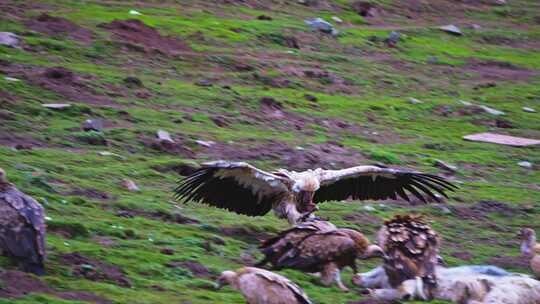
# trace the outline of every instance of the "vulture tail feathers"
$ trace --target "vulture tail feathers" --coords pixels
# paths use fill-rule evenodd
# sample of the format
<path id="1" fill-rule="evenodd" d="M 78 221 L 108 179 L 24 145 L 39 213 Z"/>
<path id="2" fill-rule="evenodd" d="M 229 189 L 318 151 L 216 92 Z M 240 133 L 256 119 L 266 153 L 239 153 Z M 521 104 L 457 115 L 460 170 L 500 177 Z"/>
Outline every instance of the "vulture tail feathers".
<path id="1" fill-rule="evenodd" d="M 34 274 L 38 276 L 42 276 L 46 274 L 43 263 L 36 263 L 24 261 L 23 263 L 22 261 L 22 270 L 25 272 L 29 272 Z"/>

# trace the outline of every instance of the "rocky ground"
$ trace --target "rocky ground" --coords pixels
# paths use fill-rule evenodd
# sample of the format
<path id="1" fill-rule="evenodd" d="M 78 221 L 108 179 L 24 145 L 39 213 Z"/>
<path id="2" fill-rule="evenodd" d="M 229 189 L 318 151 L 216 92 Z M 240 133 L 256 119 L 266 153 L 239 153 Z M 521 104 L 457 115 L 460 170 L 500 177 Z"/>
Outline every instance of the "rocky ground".
<path id="1" fill-rule="evenodd" d="M 221 271 L 249 264 L 258 259 L 257 242 L 287 226 L 272 215 L 254 219 L 194 204 L 178 205 L 171 199 L 175 181 L 192 171 L 198 162 L 216 159 L 244 160 L 264 168 L 339 168 L 359 164 L 381 163 L 417 169 L 446 176 L 461 187 L 445 204 L 407 206 L 404 202 L 339 202 L 323 204 L 319 215 L 340 226 L 357 228 L 371 238 L 385 218 L 410 211 L 425 214 L 444 238 L 442 253 L 449 265 L 489 263 L 527 274 L 526 264 L 520 257 L 516 232 L 524 225 L 540 230 L 540 152 L 537 147 L 515 147 L 465 141 L 461 138 L 470 133 L 489 132 L 540 139 L 540 101 L 540 3 L 529 0 L 396 1 L 384 0 L 369 2 L 312 0 L 294 1 L 225 0 L 213 1 L 0 1 L 0 33 L 0 48 L 0 164 L 17 186 L 40 201 L 48 211 L 48 276 L 38 278 L 20 273 L 9 259 L 0 257 L 0 303 L 243 303 L 240 295 L 230 289 L 213 291 L 213 281 Z M 352 303 L 365 299 L 357 288 L 346 294 L 335 288 L 323 288 L 313 276 L 287 270 L 281 272 L 303 287 L 315 303 Z M 312 30 L 303 20 L 319 17 L 331 22 L 337 32 Z M 454 24 L 461 33 L 443 31 L 438 27 Z M 362 264 L 363 271 L 375 266 L 378 260 Z M 350 287 L 351 271 L 345 271 L 344 278 Z"/>

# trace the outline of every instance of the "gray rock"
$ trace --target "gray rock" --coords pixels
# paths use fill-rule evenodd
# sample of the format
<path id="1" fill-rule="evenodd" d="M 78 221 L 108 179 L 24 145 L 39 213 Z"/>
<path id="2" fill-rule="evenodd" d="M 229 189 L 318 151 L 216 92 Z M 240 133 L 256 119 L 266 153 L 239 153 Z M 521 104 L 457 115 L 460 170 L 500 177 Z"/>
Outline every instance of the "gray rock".
<path id="1" fill-rule="evenodd" d="M 213 86 L 213 84 L 210 80 L 204 79 L 197 81 L 196 84 L 198 86 L 205 87 L 209 87 Z"/>
<path id="2" fill-rule="evenodd" d="M 82 123 L 82 128 L 85 131 L 94 131 L 101 132 L 103 129 L 103 121 L 100 119 L 88 119 Z"/>
<path id="3" fill-rule="evenodd" d="M 463 35 L 463 34 L 460 29 L 456 26 L 452 24 L 450 25 L 448 25 L 439 27 L 439 29 L 446 32 L 451 34 L 460 36 Z"/>
<path id="4" fill-rule="evenodd" d="M 71 104 L 42 104 L 43 107 L 50 109 L 60 110 L 65 109 L 71 107 Z"/>
<path id="5" fill-rule="evenodd" d="M 469 27 L 474 30 L 478 30 L 481 29 L 481 26 L 477 24 L 471 24 Z"/>
<path id="6" fill-rule="evenodd" d="M 10 32 L 0 32 L 0 45 L 2 45 L 14 48 L 18 48 L 19 46 L 20 41 L 19 37 L 15 34 Z"/>
<path id="7" fill-rule="evenodd" d="M 478 105 L 478 107 L 479 107 L 485 111 L 486 113 L 497 116 L 504 115 L 505 115 L 505 112 L 494 109 L 484 105 Z"/>
<path id="8" fill-rule="evenodd" d="M 157 136 L 160 141 L 161 142 L 174 143 L 174 140 L 173 140 L 168 132 L 164 130 L 158 130 L 157 135 Z"/>
<path id="9" fill-rule="evenodd" d="M 536 110 L 532 108 L 528 107 L 523 107 L 522 110 L 529 113 L 536 113 Z"/>
<path id="10" fill-rule="evenodd" d="M 136 192 L 140 191 L 140 189 L 132 180 L 128 179 L 123 179 L 122 184 L 123 187 L 132 192 Z"/>
<path id="11" fill-rule="evenodd" d="M 494 0 L 493 3 L 497 5 L 506 5 L 507 3 L 507 1 L 505 0 Z"/>
<path id="12" fill-rule="evenodd" d="M 410 97 L 408 101 L 410 102 L 408 103 L 415 104 L 423 104 L 424 102 L 415 98 L 411 97 Z"/>
<path id="13" fill-rule="evenodd" d="M 434 56 L 429 56 L 427 60 L 427 63 L 431 64 L 435 64 L 439 63 L 439 61 L 438 57 Z"/>
<path id="14" fill-rule="evenodd" d="M 533 167 L 533 164 L 531 162 L 527 161 L 520 161 L 522 162 L 518 162 L 518 164 L 520 167 L 527 168 L 529 169 Z"/>
<path id="15" fill-rule="evenodd" d="M 210 141 L 196 140 L 196 143 L 204 147 L 210 147 L 214 145 L 216 143 L 212 141 Z"/>
<path id="16" fill-rule="evenodd" d="M 466 106 L 473 106 L 473 103 L 467 101 L 461 100 L 459 100 L 460 103 Z"/>
<path id="17" fill-rule="evenodd" d="M 453 173 L 457 172 L 458 169 L 457 166 L 451 165 L 441 160 L 435 160 L 434 166 L 442 169 L 449 172 Z"/>
<path id="18" fill-rule="evenodd" d="M 385 41 L 388 45 L 392 46 L 396 46 L 400 39 L 401 35 L 400 33 L 396 31 L 392 31 L 391 33 L 390 31 L 388 38 L 387 37 Z"/>
<path id="19" fill-rule="evenodd" d="M 330 23 L 321 18 L 317 18 L 313 19 L 306 20 L 303 22 L 308 25 L 314 30 L 333 35 L 338 35 L 339 31 L 335 29 L 333 25 Z"/>
<path id="20" fill-rule="evenodd" d="M 343 23 L 343 20 L 340 18 L 336 16 L 332 16 L 331 19 L 335 22 L 339 24 Z"/>

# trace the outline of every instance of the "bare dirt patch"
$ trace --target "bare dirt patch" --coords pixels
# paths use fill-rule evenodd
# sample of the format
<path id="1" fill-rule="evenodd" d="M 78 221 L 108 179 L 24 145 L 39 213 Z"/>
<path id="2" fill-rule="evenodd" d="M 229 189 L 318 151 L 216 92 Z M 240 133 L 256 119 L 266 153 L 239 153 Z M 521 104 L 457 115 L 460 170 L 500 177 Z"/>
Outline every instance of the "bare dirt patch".
<path id="1" fill-rule="evenodd" d="M 91 30 L 83 28 L 72 22 L 66 19 L 61 17 L 51 16 L 46 13 L 44 13 L 27 21 L 25 24 L 27 27 L 35 31 L 51 36 L 66 36 L 72 39 L 87 43 L 92 41 L 94 37 L 94 34 Z"/>
<path id="2" fill-rule="evenodd" d="M 7 132 L 3 132 L 0 136 L 0 146 L 5 146 L 14 148 L 18 150 L 30 150 L 34 148 L 42 148 L 48 146 L 42 142 L 32 138 L 28 138 L 19 136 L 16 136 L 12 134 Z"/>
<path id="3" fill-rule="evenodd" d="M 29 274 L 17 271 L 6 271 L 1 273 L 0 274 L 0 280 L 2 284 L 0 288 L 0 298 L 7 298 L 9 299 L 20 298 L 33 293 L 42 293 L 51 294 L 66 300 L 70 300 L 81 301 L 99 304 L 108 304 L 112 302 L 104 298 L 88 292 L 71 291 L 61 292 L 55 290 L 37 278 Z"/>
<path id="4" fill-rule="evenodd" d="M 257 231 L 252 229 L 248 227 L 239 226 L 241 227 L 220 227 L 220 232 L 224 235 L 230 237 L 250 243 L 258 243 L 262 241 L 267 239 L 273 235 L 269 232 Z"/>
<path id="5" fill-rule="evenodd" d="M 131 287 L 132 284 L 122 271 L 120 267 L 111 265 L 86 257 L 79 253 L 76 252 L 68 254 L 63 254 L 60 259 L 64 265 L 71 267 L 73 275 L 85 278 L 92 281 L 96 281 L 111 282 L 119 286 L 126 287 Z"/>
<path id="6" fill-rule="evenodd" d="M 182 224 L 196 224 L 201 223 L 196 219 L 191 218 L 177 212 L 171 213 L 160 211 L 150 211 L 130 209 L 131 210 L 123 209 L 116 212 L 116 215 L 120 217 L 131 218 L 137 216 L 139 216 L 155 220 L 158 220 L 171 223 Z"/>
<path id="7" fill-rule="evenodd" d="M 48 68 L 22 65 L 20 64 L 12 64 L 5 62 L 0 62 L 0 72 L 13 77 L 26 80 L 31 84 L 49 90 L 65 97 L 71 101 L 76 101 L 89 104 L 97 105 L 118 106 L 113 100 L 102 94 L 98 93 L 97 88 L 94 83 L 97 77 L 89 75 L 83 75 L 62 67 L 54 67 Z M 116 92 L 123 92 L 119 88 Z"/>
<path id="8" fill-rule="evenodd" d="M 110 194 L 96 189 L 88 188 L 76 188 L 71 191 L 64 194 L 66 195 L 79 196 L 89 197 L 87 198 L 102 200 L 107 200 L 114 199 L 114 197 Z"/>
<path id="9" fill-rule="evenodd" d="M 525 81 L 533 76 L 538 75 L 538 71 L 531 70 L 521 67 L 520 67 L 508 62 L 489 60 L 470 59 L 465 69 L 466 72 L 477 73 L 482 81 L 497 81 L 501 80 L 508 81 Z"/>
<path id="10" fill-rule="evenodd" d="M 166 264 L 167 267 L 172 268 L 183 268 L 189 270 L 195 277 L 208 279 L 215 278 L 215 277 L 207 267 L 195 261 L 171 261 Z"/>
<path id="11" fill-rule="evenodd" d="M 528 269 L 529 267 L 529 259 L 525 258 L 526 257 L 512 256 L 497 256 L 492 258 L 487 261 L 488 264 L 498 266 L 502 268 L 515 268 Z"/>
<path id="12" fill-rule="evenodd" d="M 100 25 L 101 27 L 106 29 L 113 33 L 114 37 L 124 43 L 130 48 L 139 51 L 147 52 L 154 51 L 164 54 L 171 55 L 176 55 L 183 51 L 189 51 L 190 49 L 186 43 L 177 37 L 161 35 L 156 29 L 145 24 L 141 20 L 131 19 L 129 20 L 115 20 L 109 23 Z"/>

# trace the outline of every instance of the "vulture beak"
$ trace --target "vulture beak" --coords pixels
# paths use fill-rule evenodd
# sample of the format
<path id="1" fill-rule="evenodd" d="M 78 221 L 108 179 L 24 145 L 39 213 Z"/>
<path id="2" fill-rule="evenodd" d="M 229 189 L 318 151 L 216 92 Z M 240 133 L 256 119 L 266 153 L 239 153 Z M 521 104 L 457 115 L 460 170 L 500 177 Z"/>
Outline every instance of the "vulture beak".
<path id="1" fill-rule="evenodd" d="M 361 259 L 367 259 L 371 258 L 378 257 L 386 258 L 386 255 L 381 247 L 377 245 L 369 245 L 365 252 L 361 257 Z"/>

